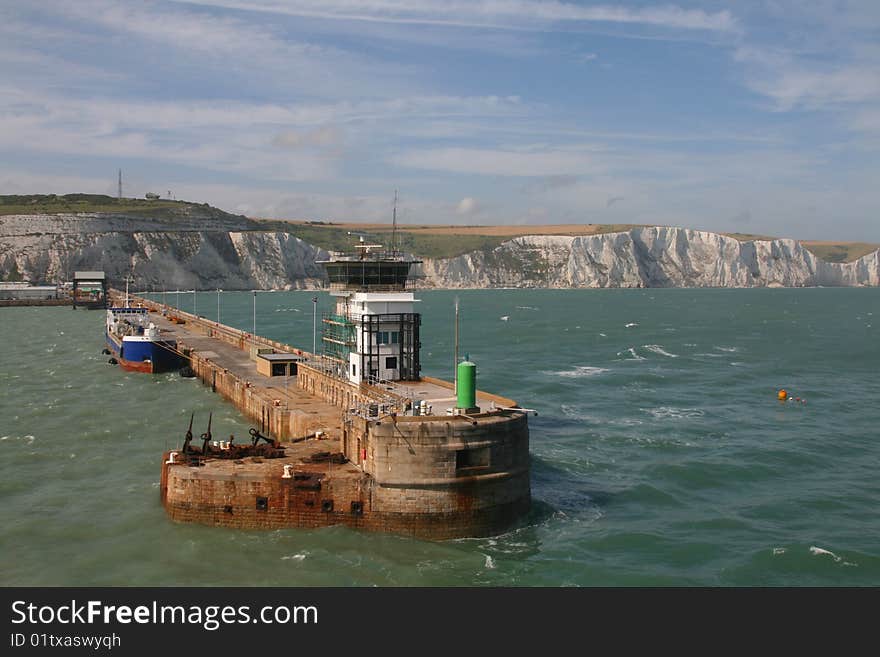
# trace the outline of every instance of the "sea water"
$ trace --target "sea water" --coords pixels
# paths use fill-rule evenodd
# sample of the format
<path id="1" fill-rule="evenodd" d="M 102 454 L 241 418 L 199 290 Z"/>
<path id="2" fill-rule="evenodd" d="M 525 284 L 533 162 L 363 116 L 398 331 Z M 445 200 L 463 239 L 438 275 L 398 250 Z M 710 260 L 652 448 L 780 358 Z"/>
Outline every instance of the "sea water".
<path id="1" fill-rule="evenodd" d="M 478 364 L 478 388 L 506 396 L 539 413 L 529 419 L 533 510 L 516 528 L 495 537 L 433 542 L 335 527 L 316 530 L 241 531 L 170 522 L 159 502 L 161 452 L 180 445 L 192 413 L 197 437 L 213 413 L 213 436 L 244 435 L 252 423 L 196 379 L 122 372 L 103 355 L 103 312 L 66 308 L 0 308 L 0 585 L 293 585 L 514 585 L 518 586 L 669 585 L 880 585 L 880 410 L 880 289 L 650 289 L 646 290 L 490 290 L 421 292 L 423 374 L 451 378 L 453 359 L 453 302 L 461 303 L 461 353 Z M 157 293 L 152 298 L 217 319 L 236 326 L 311 350 L 315 320 L 333 307 L 329 294 L 308 292 Z M 802 401 L 778 402 L 780 387 Z"/>

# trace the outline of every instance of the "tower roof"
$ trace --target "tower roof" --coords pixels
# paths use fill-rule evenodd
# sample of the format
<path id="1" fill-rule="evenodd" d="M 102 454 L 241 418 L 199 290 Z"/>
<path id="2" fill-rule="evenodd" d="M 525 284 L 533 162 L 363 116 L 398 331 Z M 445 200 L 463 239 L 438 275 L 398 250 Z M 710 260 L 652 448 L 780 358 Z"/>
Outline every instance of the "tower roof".
<path id="1" fill-rule="evenodd" d="M 326 269 L 331 289 L 355 291 L 401 291 L 405 289 L 410 276 L 410 269 L 413 264 L 418 264 L 422 261 L 410 259 L 396 251 L 386 251 L 382 245 L 366 244 L 362 242 L 356 246 L 357 253 L 346 253 L 332 252 L 328 260 L 316 261 Z"/>

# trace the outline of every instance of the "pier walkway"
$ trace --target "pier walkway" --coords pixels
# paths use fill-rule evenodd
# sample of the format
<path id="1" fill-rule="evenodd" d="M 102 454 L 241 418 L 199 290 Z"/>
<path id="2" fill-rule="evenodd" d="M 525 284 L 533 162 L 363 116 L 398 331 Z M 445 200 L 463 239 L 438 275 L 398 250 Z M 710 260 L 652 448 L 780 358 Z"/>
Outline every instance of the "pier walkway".
<path id="1" fill-rule="evenodd" d="M 327 390 L 309 390 L 297 376 L 266 376 L 258 372 L 257 359 L 260 353 L 275 352 L 302 359 L 300 370 L 323 367 L 321 359 L 306 351 L 197 316 L 144 298 L 131 296 L 130 302 L 150 309 L 150 320 L 159 328 L 162 339 L 177 340 L 178 350 L 186 354 L 196 375 L 215 391 L 236 405 L 238 409 L 257 423 L 264 434 L 283 440 L 316 434 L 333 439 L 341 438 L 344 412 L 355 406 L 365 409 L 371 405 L 402 406 L 407 402 L 418 404 L 423 400 L 431 407 L 433 415 L 444 415 L 455 403 L 452 383 L 426 376 L 417 382 L 397 382 L 385 385 L 355 385 L 339 380 L 337 394 Z M 477 402 L 484 409 L 515 406 L 515 401 L 477 390 Z M 111 293 L 115 303 L 120 303 L 124 295 L 114 289 Z"/>
<path id="2" fill-rule="evenodd" d="M 195 374 L 215 391 L 232 402 L 246 415 L 258 423 L 261 431 L 281 441 L 318 432 L 329 438 L 340 438 L 342 409 L 307 392 L 298 386 L 295 376 L 266 377 L 258 372 L 256 360 L 252 357 L 258 349 L 271 349 L 277 352 L 296 354 L 307 359 L 312 355 L 286 345 L 257 336 L 169 307 L 138 297 L 130 297 L 130 303 L 142 305 L 150 309 L 150 320 L 159 328 L 162 339 L 176 340 L 180 351 L 188 356 Z"/>

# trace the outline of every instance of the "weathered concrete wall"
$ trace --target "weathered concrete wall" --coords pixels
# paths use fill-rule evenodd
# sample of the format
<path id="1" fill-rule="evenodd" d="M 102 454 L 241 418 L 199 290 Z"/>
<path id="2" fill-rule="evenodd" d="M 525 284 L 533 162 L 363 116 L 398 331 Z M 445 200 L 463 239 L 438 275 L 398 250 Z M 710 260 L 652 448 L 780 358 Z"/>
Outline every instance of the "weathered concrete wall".
<path id="1" fill-rule="evenodd" d="M 529 498 L 523 498 L 489 507 L 448 510 L 446 504 L 434 504 L 425 497 L 414 496 L 397 511 L 377 507 L 376 484 L 366 475 L 359 479 L 324 477 L 317 486 L 280 478 L 281 470 L 272 477 L 241 475 L 214 477 L 204 475 L 200 469 L 183 465 L 164 465 L 161 489 L 163 505 L 173 520 L 236 528 L 264 528 L 298 527 L 311 528 L 341 524 L 354 528 L 395 533 L 433 540 L 493 535 L 503 531 L 529 511 Z"/>
<path id="2" fill-rule="evenodd" d="M 368 477 L 361 479 L 322 477 L 320 481 L 299 481 L 292 479 L 282 479 L 283 465 L 279 463 L 273 476 L 247 474 L 245 465 L 240 473 L 225 475 L 204 474 L 201 469 L 183 465 L 163 466 L 162 496 L 165 507 L 173 520 L 242 528 L 317 527 L 344 524 L 355 527 L 362 526 L 364 517 L 369 513 Z M 360 504 L 360 510 L 353 511 L 352 501 Z"/>
<path id="3" fill-rule="evenodd" d="M 338 379 L 323 372 L 307 365 L 300 365 L 298 369 L 297 385 L 310 394 L 338 406 L 342 409 L 349 409 L 359 407 L 364 407 L 376 401 L 374 394 L 367 385 L 357 386 L 347 381 Z"/>

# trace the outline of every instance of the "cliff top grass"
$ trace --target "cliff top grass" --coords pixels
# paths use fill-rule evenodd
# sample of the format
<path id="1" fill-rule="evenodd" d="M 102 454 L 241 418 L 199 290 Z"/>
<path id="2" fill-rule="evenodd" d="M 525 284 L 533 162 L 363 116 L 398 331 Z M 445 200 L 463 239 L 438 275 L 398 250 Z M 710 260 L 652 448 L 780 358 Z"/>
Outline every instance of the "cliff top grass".
<path id="1" fill-rule="evenodd" d="M 194 216 L 206 219 L 221 219 L 242 222 L 245 226 L 253 223 L 244 217 L 229 214 L 206 203 L 200 204 L 181 200 L 161 199 L 118 198 L 106 195 L 88 194 L 77 194 L 57 195 L 48 195 L 0 195 L 0 215 L 61 214 L 89 213 L 106 214 L 119 214 L 147 218 L 154 220 L 172 222 L 181 216 Z"/>
<path id="2" fill-rule="evenodd" d="M 397 245 L 400 249 L 420 257 L 435 258 L 448 258 L 479 250 L 488 251 L 511 239 L 528 235 L 546 235 L 583 236 L 625 231 L 639 226 L 631 224 L 569 224 L 532 226 L 508 225 L 463 226 L 459 225 L 406 225 L 398 225 Z M 391 224 L 349 223 L 260 219 L 261 225 L 267 229 L 287 232 L 307 242 L 328 250 L 341 251 L 350 250 L 357 235 L 364 235 L 366 239 L 385 244 L 390 243 L 392 228 Z"/>
<path id="3" fill-rule="evenodd" d="M 825 261 L 834 263 L 851 262 L 880 249 L 880 244 L 859 242 L 804 241 L 800 241 L 802 245 L 817 257 Z"/>
<path id="4" fill-rule="evenodd" d="M 119 199 L 105 195 L 82 194 L 52 195 L 0 195 L 0 215 L 23 214 L 99 213 L 153 214 L 177 210 L 182 207 L 192 207 L 193 203 L 163 199 L 154 200 L 130 198 Z"/>
<path id="5" fill-rule="evenodd" d="M 482 226 L 442 225 L 398 225 L 398 244 L 401 249 L 421 257 L 436 258 L 447 258 L 479 250 L 490 251 L 505 241 L 528 235 L 586 236 L 627 231 L 646 226 L 637 224 L 557 224 L 553 225 L 486 225 Z M 307 242 L 328 250 L 342 251 L 351 249 L 353 237 L 348 232 L 361 234 L 380 243 L 389 243 L 392 230 L 391 224 L 344 223 L 313 221 L 296 221 L 259 219 L 261 224 L 275 230 L 291 233 Z M 880 248 L 880 244 L 857 242 L 835 242 L 801 241 L 802 246 L 826 262 L 851 262 Z M 777 239 L 776 237 L 757 234 L 734 232 L 721 234 L 742 241 L 763 241 Z"/>

